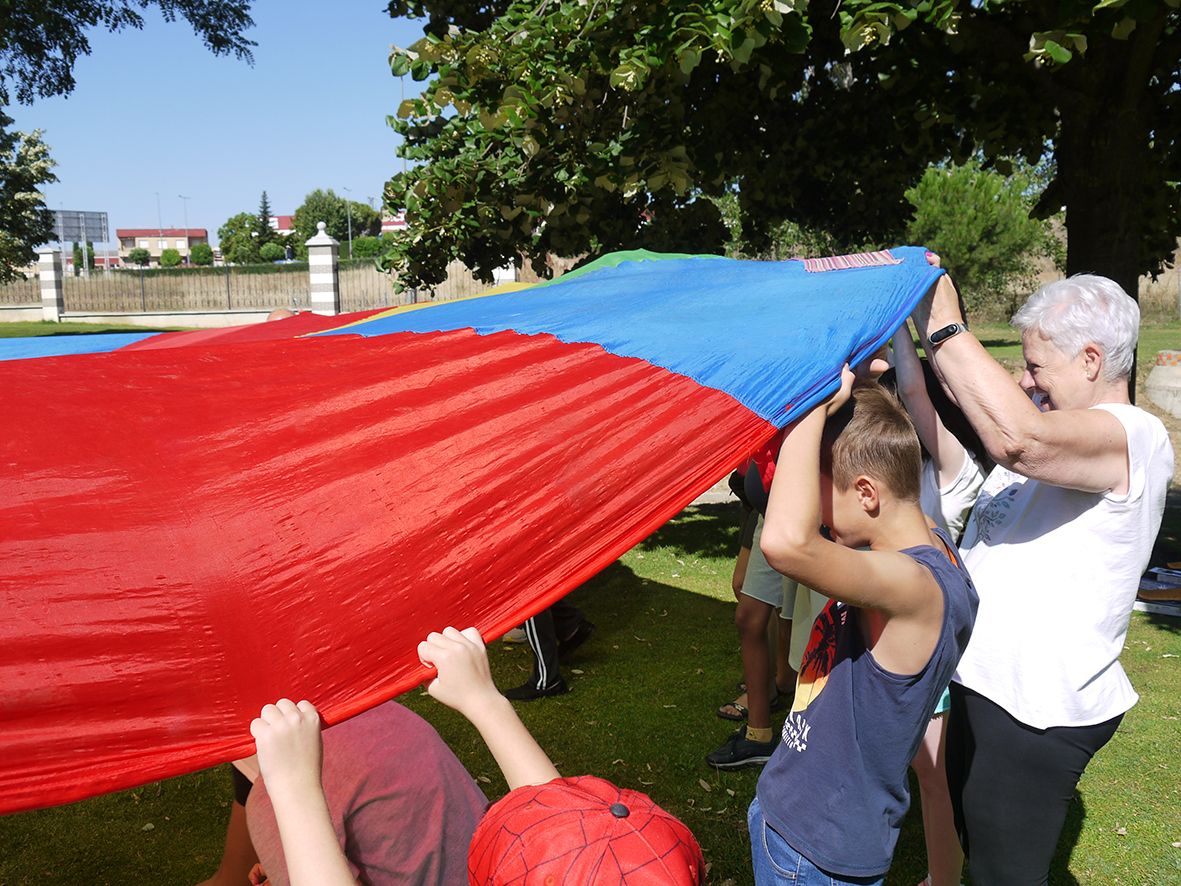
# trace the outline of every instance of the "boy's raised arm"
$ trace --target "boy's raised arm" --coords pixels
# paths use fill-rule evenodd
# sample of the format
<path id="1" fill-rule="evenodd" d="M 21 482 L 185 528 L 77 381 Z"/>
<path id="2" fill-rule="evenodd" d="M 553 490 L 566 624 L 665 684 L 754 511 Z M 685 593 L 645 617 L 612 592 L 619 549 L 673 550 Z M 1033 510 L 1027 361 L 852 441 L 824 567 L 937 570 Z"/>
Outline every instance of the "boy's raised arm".
<path id="1" fill-rule="evenodd" d="M 773 478 L 761 541 L 761 550 L 772 568 L 827 596 L 854 605 L 899 614 L 914 611 L 923 604 L 923 579 L 916 579 L 917 566 L 911 559 L 895 551 L 859 551 L 821 536 L 821 496 L 820 451 L 825 421 L 851 398 L 854 375 L 846 365 L 838 392 L 787 428 Z M 865 495 L 877 494 L 873 489 L 867 489 Z"/>
<path id="2" fill-rule="evenodd" d="M 432 697 L 463 714 L 478 730 L 502 771 L 510 790 L 527 785 L 541 785 L 560 777 L 556 768 L 518 717 L 510 702 L 497 691 L 490 674 L 485 646 L 479 633 L 473 626 L 462 631 L 448 626 L 442 633 L 432 633 L 418 647 L 419 658 L 424 664 L 436 667 L 437 675 L 426 688 Z"/>
<path id="3" fill-rule="evenodd" d="M 929 396 L 922 368 L 908 322 L 904 322 L 892 340 L 898 393 L 915 426 L 919 438 L 934 462 L 940 485 L 944 486 L 952 482 L 964 464 L 965 448 L 955 436 L 946 428 Z"/>
<path id="4" fill-rule="evenodd" d="M 332 825 L 326 800 L 321 784 L 322 747 L 320 717 L 313 705 L 306 700 L 296 704 L 285 698 L 265 706 L 251 725 L 250 731 L 256 742 L 260 768 L 274 811 L 290 880 L 293 886 L 355 886 L 356 880 L 352 875 Z"/>

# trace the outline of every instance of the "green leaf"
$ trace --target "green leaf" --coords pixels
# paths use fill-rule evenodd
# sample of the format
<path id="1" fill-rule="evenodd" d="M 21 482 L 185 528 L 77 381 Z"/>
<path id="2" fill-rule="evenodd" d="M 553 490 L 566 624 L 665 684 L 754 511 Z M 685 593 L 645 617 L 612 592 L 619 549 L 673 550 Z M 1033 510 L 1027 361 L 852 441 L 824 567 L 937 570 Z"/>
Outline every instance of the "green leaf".
<path id="1" fill-rule="evenodd" d="M 689 75 L 699 64 L 701 60 L 701 53 L 695 50 L 690 49 L 681 54 L 679 63 L 680 69 L 685 75 Z"/>
<path id="2" fill-rule="evenodd" d="M 1067 49 L 1055 41 L 1051 40 L 1046 40 L 1043 47 L 1045 51 L 1056 64 L 1065 64 L 1069 62 L 1073 56 L 1070 50 Z"/>
<path id="3" fill-rule="evenodd" d="M 1136 27 L 1137 23 L 1134 18 L 1128 17 L 1123 19 L 1114 26 L 1112 30 L 1112 37 L 1117 40 L 1127 40 Z"/>

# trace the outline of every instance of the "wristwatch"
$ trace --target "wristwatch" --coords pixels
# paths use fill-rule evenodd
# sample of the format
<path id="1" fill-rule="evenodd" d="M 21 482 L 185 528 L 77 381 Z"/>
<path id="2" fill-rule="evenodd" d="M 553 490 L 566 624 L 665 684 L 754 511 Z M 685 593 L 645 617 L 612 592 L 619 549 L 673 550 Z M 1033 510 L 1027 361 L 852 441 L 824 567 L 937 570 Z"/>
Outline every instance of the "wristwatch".
<path id="1" fill-rule="evenodd" d="M 932 346 L 936 346 L 951 338 L 963 332 L 967 331 L 967 325 L 958 323 L 952 323 L 937 330 L 929 335 L 928 340 Z"/>

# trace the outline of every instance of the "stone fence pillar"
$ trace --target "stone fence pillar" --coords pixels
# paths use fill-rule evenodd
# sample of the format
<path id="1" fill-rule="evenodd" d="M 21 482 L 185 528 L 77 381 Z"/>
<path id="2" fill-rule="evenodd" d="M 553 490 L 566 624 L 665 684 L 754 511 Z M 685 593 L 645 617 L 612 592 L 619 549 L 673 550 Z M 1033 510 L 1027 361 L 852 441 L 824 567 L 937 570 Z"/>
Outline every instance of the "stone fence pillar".
<path id="1" fill-rule="evenodd" d="M 326 233 L 324 222 L 317 222 L 318 233 L 307 241 L 310 285 L 310 304 L 312 312 L 325 315 L 335 315 L 340 313 L 341 301 L 338 266 L 339 242 Z"/>
<path id="2" fill-rule="evenodd" d="M 42 320 L 59 322 L 65 309 L 63 289 L 64 283 L 64 265 L 61 249 L 46 247 L 37 250 L 38 256 L 38 273 L 42 310 Z"/>

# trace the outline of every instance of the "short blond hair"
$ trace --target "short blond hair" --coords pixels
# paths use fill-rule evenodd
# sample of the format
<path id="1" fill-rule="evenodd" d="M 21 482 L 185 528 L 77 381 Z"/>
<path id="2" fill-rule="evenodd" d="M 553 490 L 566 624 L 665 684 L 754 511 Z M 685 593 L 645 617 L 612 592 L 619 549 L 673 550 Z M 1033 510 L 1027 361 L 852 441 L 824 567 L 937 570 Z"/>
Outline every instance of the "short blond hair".
<path id="1" fill-rule="evenodd" d="M 849 401 L 826 422 L 821 449 L 821 469 L 831 477 L 835 488 L 842 490 L 848 489 L 858 475 L 866 475 L 882 482 L 897 498 L 918 501 L 922 463 L 921 449 L 915 429 L 907 413 L 896 397 L 876 382 L 855 388 Z"/>

